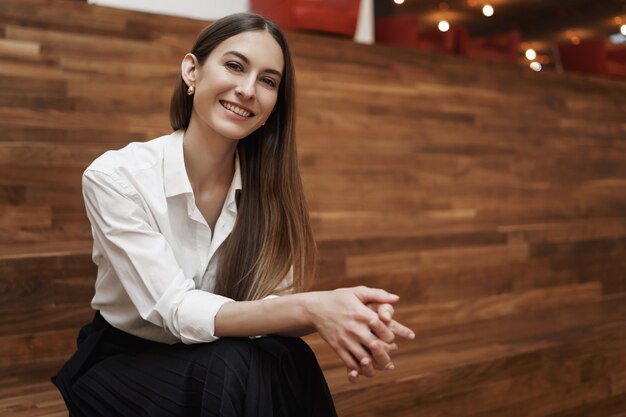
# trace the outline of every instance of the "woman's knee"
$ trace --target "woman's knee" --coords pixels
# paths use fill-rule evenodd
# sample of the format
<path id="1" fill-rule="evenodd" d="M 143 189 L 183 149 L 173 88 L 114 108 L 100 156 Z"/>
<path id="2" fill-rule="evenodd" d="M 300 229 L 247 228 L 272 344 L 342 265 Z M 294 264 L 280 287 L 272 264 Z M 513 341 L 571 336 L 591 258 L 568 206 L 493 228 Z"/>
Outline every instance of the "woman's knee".
<path id="1" fill-rule="evenodd" d="M 228 364 L 234 364 L 249 365 L 252 354 L 253 347 L 248 338 L 222 338 L 207 345 L 207 356 L 218 358 Z"/>
<path id="2" fill-rule="evenodd" d="M 299 338 L 276 336 L 269 336 L 253 340 L 253 344 L 264 354 L 274 358 L 277 362 L 282 363 L 286 361 L 295 362 L 303 365 L 307 363 L 312 363 L 317 364 L 317 360 L 314 353 L 306 342 Z"/>

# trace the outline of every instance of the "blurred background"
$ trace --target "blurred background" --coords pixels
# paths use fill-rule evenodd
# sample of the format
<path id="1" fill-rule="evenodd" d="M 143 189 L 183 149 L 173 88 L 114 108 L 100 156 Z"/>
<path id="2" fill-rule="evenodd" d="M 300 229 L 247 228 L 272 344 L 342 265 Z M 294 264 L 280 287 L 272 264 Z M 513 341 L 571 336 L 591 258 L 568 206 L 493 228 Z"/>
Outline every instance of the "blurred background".
<path id="1" fill-rule="evenodd" d="M 626 23 L 623 19 L 626 3 L 621 0 L 456 0 L 448 1 L 412 0 L 398 1 L 375 1 L 379 41 L 392 43 L 400 41 L 393 34 L 393 25 L 406 24 L 401 28 L 412 34 L 405 45 L 420 49 L 426 49 L 459 54 L 475 58 L 526 65 L 536 70 L 543 69 L 588 72 L 622 77 L 626 75 L 625 59 Z"/>
<path id="2" fill-rule="evenodd" d="M 353 36 L 356 41 L 369 43 L 376 42 L 417 50 L 455 54 L 467 57 L 529 66 L 534 71 L 549 70 L 583 72 L 619 77 L 626 77 L 626 2 L 622 0 L 346 0 L 329 1 L 304 0 L 235 0 L 227 2 L 207 2 L 199 0 L 190 0 L 173 4 L 167 1 L 90 0 L 90 3 L 210 20 L 235 12 L 255 10 L 271 17 L 284 27 L 291 29 L 319 31 L 342 36 Z"/>
<path id="3" fill-rule="evenodd" d="M 324 290 L 357 285 L 380 287 L 401 295 L 395 316 L 415 330 L 417 340 L 402 343 L 394 359 L 396 369 L 349 385 L 341 362 L 319 336 L 305 338 L 318 356 L 341 416 L 582 417 L 624 417 L 626 413 L 626 90 L 623 48 L 624 0 L 507 0 L 481 1 L 379 0 L 206 0 L 168 1 L 0 0 L 0 416 L 67 417 L 64 403 L 48 380 L 75 349 L 77 330 L 94 316 L 90 306 L 97 271 L 92 261 L 92 239 L 81 192 L 81 174 L 102 152 L 171 133 L 167 111 L 182 59 L 203 27 L 227 13 L 251 10 L 267 15 L 286 30 L 296 69 L 298 155 L 319 254 L 319 271 L 314 289 Z"/>

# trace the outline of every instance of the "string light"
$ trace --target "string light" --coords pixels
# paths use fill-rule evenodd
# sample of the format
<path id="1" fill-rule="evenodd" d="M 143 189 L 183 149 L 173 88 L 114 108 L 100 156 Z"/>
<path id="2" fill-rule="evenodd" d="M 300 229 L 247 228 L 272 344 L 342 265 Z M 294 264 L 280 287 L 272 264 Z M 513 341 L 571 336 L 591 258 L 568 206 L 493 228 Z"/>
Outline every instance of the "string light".
<path id="1" fill-rule="evenodd" d="M 531 48 L 530 48 L 525 51 L 525 55 L 527 59 L 531 61 L 535 60 L 536 56 L 537 56 L 535 50 Z"/>
<path id="2" fill-rule="evenodd" d="M 531 62 L 530 65 L 529 65 L 532 70 L 538 72 L 542 70 L 542 65 L 538 62 Z"/>
<path id="3" fill-rule="evenodd" d="M 394 3 L 399 4 L 403 4 L 404 2 L 404 0 L 394 0 Z"/>
<path id="4" fill-rule="evenodd" d="M 438 23 L 438 29 L 442 32 L 446 32 L 449 30 L 450 26 L 448 22 L 444 20 L 443 20 Z"/>
<path id="5" fill-rule="evenodd" d="M 626 36 L 626 24 L 622 24 L 620 28 L 620 31 L 622 35 Z"/>
<path id="6" fill-rule="evenodd" d="M 491 5 L 487 4 L 488 5 L 483 6 L 482 11 L 485 16 L 489 17 L 493 15 L 494 13 L 494 9 Z"/>

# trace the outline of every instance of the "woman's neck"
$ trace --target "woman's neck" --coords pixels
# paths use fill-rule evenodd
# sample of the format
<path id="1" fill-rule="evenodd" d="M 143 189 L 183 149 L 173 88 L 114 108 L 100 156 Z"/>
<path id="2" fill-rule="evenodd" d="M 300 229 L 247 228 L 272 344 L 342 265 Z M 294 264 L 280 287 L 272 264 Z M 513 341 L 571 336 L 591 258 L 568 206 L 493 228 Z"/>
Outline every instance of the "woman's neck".
<path id="1" fill-rule="evenodd" d="M 193 189 L 195 193 L 217 186 L 227 186 L 231 183 L 235 168 L 234 157 L 238 141 L 226 138 L 209 129 L 201 129 L 192 119 L 184 135 L 183 150 L 186 171 Z"/>

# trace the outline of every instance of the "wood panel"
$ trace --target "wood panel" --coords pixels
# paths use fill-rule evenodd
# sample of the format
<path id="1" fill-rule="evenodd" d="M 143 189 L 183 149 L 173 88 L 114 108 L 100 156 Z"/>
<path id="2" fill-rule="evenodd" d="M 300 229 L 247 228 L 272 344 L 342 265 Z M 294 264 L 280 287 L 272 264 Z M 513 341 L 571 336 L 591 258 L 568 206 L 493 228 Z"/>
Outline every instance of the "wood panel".
<path id="1" fill-rule="evenodd" d="M 396 314 L 416 330 L 417 341 L 402 343 L 395 370 L 350 386 L 338 358 L 318 336 L 306 337 L 323 366 L 341 416 L 457 416 L 626 417 L 626 87 L 624 83 L 569 74 L 535 73 L 525 68 L 471 61 L 464 58 L 415 52 L 312 34 L 288 33 L 297 72 L 299 158 L 320 255 L 318 290 L 359 284 L 385 288 L 402 295 Z M 47 380 L 73 350 L 76 331 L 92 314 L 89 308 L 96 270 L 91 260 L 91 239 L 80 190 L 80 177 L 85 167 L 102 152 L 169 133 L 168 104 L 181 60 L 205 22 L 92 6 L 77 0 L 3 0 L 0 4 L 0 404 L 0 413 L 15 416 L 67 416 L 62 400 Z"/>

